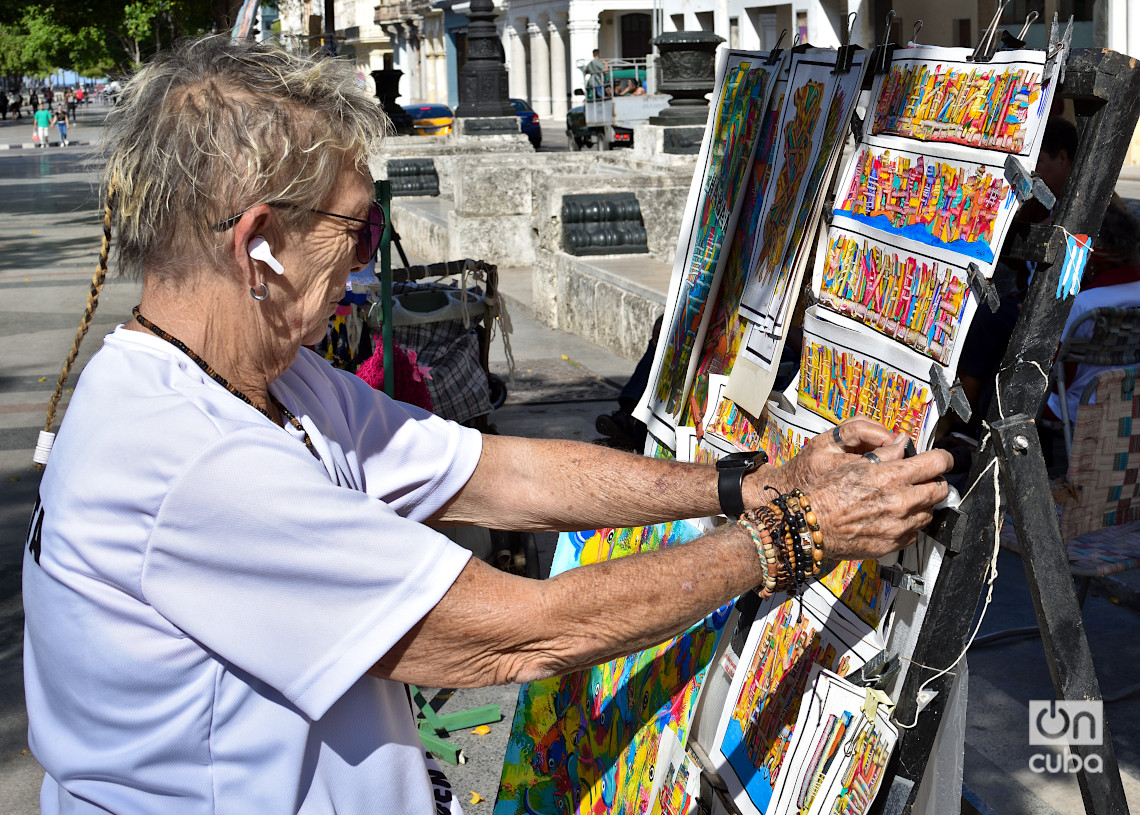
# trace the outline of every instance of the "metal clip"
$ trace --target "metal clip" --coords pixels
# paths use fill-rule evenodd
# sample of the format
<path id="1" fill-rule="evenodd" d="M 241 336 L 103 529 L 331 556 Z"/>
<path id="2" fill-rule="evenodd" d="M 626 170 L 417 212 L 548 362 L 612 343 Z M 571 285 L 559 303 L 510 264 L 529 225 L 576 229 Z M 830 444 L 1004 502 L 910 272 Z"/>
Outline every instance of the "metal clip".
<path id="1" fill-rule="evenodd" d="M 1071 49 L 1074 21 L 1074 16 L 1070 16 L 1064 35 L 1060 34 L 1058 18 L 1056 12 L 1050 29 L 1048 54 L 1044 69 L 1043 78 L 1048 79 L 1052 72 L 1055 65 L 1057 66 L 1057 80 L 1060 84 L 1064 82 L 1068 54 Z"/>
<path id="2" fill-rule="evenodd" d="M 781 53 L 782 53 L 781 46 L 788 32 L 788 28 L 783 28 L 780 34 L 776 44 L 771 50 L 767 59 L 765 65 L 770 66 L 775 65 L 779 60 Z"/>
<path id="3" fill-rule="evenodd" d="M 1052 209 L 1056 202 L 1055 195 L 1038 175 L 1027 170 L 1018 158 L 1012 155 L 1007 155 L 1004 167 L 1004 177 L 1013 189 L 1020 203 L 1024 203 L 1031 199 L 1036 199 L 1047 209 Z"/>
<path id="4" fill-rule="evenodd" d="M 1022 28 L 1016 38 L 1024 43 L 1027 34 L 1031 25 L 1038 19 L 1039 15 L 1037 11 L 1031 11 L 1027 17 Z"/>
<path id="5" fill-rule="evenodd" d="M 845 74 L 850 71 L 853 61 L 854 52 L 858 48 L 850 44 L 850 33 L 858 16 L 857 12 L 851 12 L 848 16 L 848 24 L 843 29 L 840 46 L 837 52 L 835 67 L 830 73 L 834 75 Z"/>
<path id="6" fill-rule="evenodd" d="M 995 49 L 996 33 L 1002 15 L 1010 0 L 999 0 L 994 16 L 989 26 L 984 33 L 980 42 L 968 59 L 977 62 L 985 62 L 991 59 Z"/>
<path id="7" fill-rule="evenodd" d="M 858 670 L 846 678 L 855 685 L 883 690 L 892 683 L 901 666 L 901 662 L 897 654 L 884 650 L 875 655 Z"/>
<path id="8" fill-rule="evenodd" d="M 952 387 L 948 382 L 939 363 L 932 363 L 930 371 L 930 378 L 934 399 L 941 415 L 945 415 L 948 411 L 952 411 L 967 423 L 972 415 L 972 410 L 959 381 L 955 381 Z"/>
<path id="9" fill-rule="evenodd" d="M 967 268 L 969 285 L 979 300 L 987 305 L 992 313 L 996 313 L 1000 306 L 1000 299 L 995 288 L 981 272 L 976 263 L 970 262 Z"/>
<path id="10" fill-rule="evenodd" d="M 918 19 L 912 27 L 912 36 L 908 44 L 908 47 L 917 47 L 919 44 L 917 40 L 918 33 L 922 30 L 924 24 L 922 19 Z"/>
<path id="11" fill-rule="evenodd" d="M 885 579 L 894 587 L 923 596 L 928 592 L 925 581 L 921 574 L 908 571 L 896 565 L 888 567 L 880 567 L 879 571 L 880 577 Z"/>
<path id="12" fill-rule="evenodd" d="M 893 54 L 896 47 L 890 40 L 895 14 L 893 9 L 888 12 L 886 19 L 886 27 L 883 41 L 875 46 L 872 56 L 872 66 L 874 75 L 886 72 L 889 68 L 893 59 Z"/>

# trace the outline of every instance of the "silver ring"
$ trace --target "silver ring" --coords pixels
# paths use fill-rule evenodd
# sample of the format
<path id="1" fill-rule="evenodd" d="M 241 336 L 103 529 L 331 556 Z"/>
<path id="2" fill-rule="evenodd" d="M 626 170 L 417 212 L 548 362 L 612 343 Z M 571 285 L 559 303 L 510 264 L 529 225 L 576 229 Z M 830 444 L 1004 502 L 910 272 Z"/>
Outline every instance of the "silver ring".
<path id="1" fill-rule="evenodd" d="M 873 452 L 868 452 L 863 454 L 863 458 L 874 464 L 878 464 L 882 462 L 879 456 Z"/>
<path id="2" fill-rule="evenodd" d="M 255 301 L 262 302 L 268 298 L 269 294 L 267 286 L 263 281 L 260 285 L 260 293 L 252 287 L 250 287 L 250 295 Z"/>
<path id="3" fill-rule="evenodd" d="M 843 447 L 843 442 L 841 436 L 841 428 L 837 425 L 832 430 L 831 434 L 835 443 L 839 446 Z"/>

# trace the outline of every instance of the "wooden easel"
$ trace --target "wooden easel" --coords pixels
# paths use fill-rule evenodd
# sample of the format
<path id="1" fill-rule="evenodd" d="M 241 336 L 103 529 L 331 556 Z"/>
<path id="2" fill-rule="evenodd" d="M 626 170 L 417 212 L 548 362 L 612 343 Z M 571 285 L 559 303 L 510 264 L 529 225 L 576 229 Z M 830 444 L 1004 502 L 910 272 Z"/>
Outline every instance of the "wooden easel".
<path id="1" fill-rule="evenodd" d="M 1048 386 L 1047 379 L 1073 299 L 1056 297 L 1066 250 L 1066 233 L 1097 236 L 1140 114 L 1140 69 L 1121 53 L 1089 49 L 1072 51 L 1065 63 L 1058 94 L 1074 103 L 1080 142 L 1064 197 L 1056 204 L 1053 223 L 1012 231 L 1005 247 L 1010 255 L 1039 264 L 997 377 L 998 396 L 986 417 L 990 432 L 976 455 L 968 484 L 984 482 L 965 499 L 957 514 L 943 519 L 932 535 L 946 546 L 947 553 L 934 587 L 912 659 L 920 665 L 942 667 L 965 647 L 983 591 L 994 538 L 994 492 L 985 488 L 994 466 L 999 468 L 1005 508 L 1013 515 L 1028 582 L 1057 699 L 1078 701 L 1099 700 L 1101 696 L 1060 531 L 1034 421 Z M 877 815 L 911 813 L 941 722 L 953 677 L 949 672 L 926 685 L 937 694 L 918 714 L 918 690 L 932 672 L 911 668 L 904 680 L 895 714 L 896 721 L 919 721 L 914 729 L 903 731 L 879 797 L 871 811 Z M 1104 772 L 1077 774 L 1085 809 L 1089 815 L 1128 813 L 1108 723 L 1104 722 L 1102 745 L 1070 748 L 1081 758 L 1099 755 Z"/>

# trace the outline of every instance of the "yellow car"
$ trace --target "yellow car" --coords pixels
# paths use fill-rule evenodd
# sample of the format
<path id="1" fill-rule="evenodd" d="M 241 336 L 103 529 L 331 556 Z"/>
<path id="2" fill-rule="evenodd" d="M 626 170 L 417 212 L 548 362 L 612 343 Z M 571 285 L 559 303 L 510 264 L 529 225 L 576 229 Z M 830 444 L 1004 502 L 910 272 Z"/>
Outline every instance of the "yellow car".
<path id="1" fill-rule="evenodd" d="M 450 135 L 452 127 L 453 113 L 451 109 L 444 104 L 425 103 L 424 104 L 410 105 L 403 106 L 404 111 L 413 118 L 414 135 Z"/>

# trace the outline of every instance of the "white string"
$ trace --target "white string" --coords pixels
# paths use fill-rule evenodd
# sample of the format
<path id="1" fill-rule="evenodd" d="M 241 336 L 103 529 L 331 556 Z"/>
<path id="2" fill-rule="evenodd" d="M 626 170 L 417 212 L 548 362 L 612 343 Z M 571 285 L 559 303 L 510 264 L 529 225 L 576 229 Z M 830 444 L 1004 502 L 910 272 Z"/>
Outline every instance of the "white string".
<path id="1" fill-rule="evenodd" d="M 954 661 L 945 668 L 938 671 L 921 684 L 916 695 L 920 697 L 930 683 L 952 671 L 966 655 L 980 629 L 992 599 L 994 585 L 998 572 L 997 562 L 1000 549 L 1000 511 L 1001 504 L 1000 471 L 996 454 L 960 500 L 963 505 L 988 471 L 993 470 L 994 507 L 993 514 L 994 539 L 991 556 L 986 575 L 987 592 L 978 621 L 962 651 Z M 999 419 L 1005 419 L 1004 407 L 1001 402 L 1001 390 L 995 378 L 995 390 Z M 914 720 L 908 725 L 896 723 L 901 729 L 913 729 L 917 724 L 922 707 L 917 705 Z M 984 449 L 991 435 L 991 426 L 983 421 L 986 431 L 979 445 L 979 449 Z M 1049 377 L 1039 363 L 1033 359 L 1027 362 L 1036 368 L 1048 385 Z M 930 670 L 934 669 L 908 659 L 915 666 Z"/>
<path id="2" fill-rule="evenodd" d="M 920 697 L 930 683 L 952 671 L 966 655 L 980 629 L 992 599 L 994 582 L 996 581 L 998 570 L 997 562 L 1000 548 L 1000 481 L 995 457 L 985 470 L 994 469 L 994 510 L 993 514 L 994 534 L 994 543 L 986 577 L 987 591 L 982 610 L 977 623 L 961 653 L 950 665 L 931 676 L 921 684 L 916 695 Z M 916 705 L 914 720 L 909 724 L 896 723 L 900 729 L 912 729 L 917 725 L 921 707 Z M 983 471 L 975 485 L 980 482 Z M 919 663 L 911 663 L 922 667 Z"/>
<path id="3" fill-rule="evenodd" d="M 921 684 L 916 695 L 919 698 L 930 683 L 952 671 L 966 655 L 981 627 L 992 599 L 993 589 L 998 573 L 998 557 L 1000 550 L 1000 509 L 1001 505 L 1000 472 L 996 454 L 961 498 L 964 505 L 970 495 L 982 480 L 988 471 L 993 470 L 994 507 L 993 514 L 994 542 L 986 575 L 987 592 L 979 618 L 971 634 L 962 651 L 954 661 L 945 668 L 938 671 Z M 1005 419 L 1004 409 L 1001 403 L 1001 390 L 995 381 L 995 390 L 999 419 Z M 917 724 L 922 707 L 916 705 L 915 719 L 908 725 L 896 723 L 901 729 L 913 729 Z M 979 449 L 984 449 L 991 435 L 991 429 L 988 423 L 983 422 L 987 430 L 979 445 Z M 1034 366 L 1048 383 L 1049 378 L 1040 364 L 1033 359 L 1027 362 Z M 930 670 L 934 669 L 908 659 L 915 666 Z"/>

